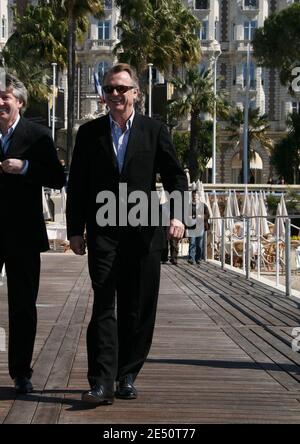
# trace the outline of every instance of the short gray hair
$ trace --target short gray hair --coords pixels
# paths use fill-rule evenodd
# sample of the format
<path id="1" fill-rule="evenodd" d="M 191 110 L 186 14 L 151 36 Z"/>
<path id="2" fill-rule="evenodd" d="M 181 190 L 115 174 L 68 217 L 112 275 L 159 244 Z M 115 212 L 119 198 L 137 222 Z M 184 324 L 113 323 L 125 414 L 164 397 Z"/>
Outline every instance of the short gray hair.
<path id="1" fill-rule="evenodd" d="M 6 89 L 11 90 L 15 98 L 19 100 L 23 104 L 22 108 L 25 109 L 27 105 L 28 97 L 27 89 L 21 81 L 10 73 L 6 73 L 5 78 Z"/>
<path id="2" fill-rule="evenodd" d="M 118 63 L 110 68 L 104 75 L 103 83 L 105 86 L 105 83 L 108 77 L 114 74 L 116 74 L 125 71 L 128 73 L 131 78 L 133 82 L 133 86 L 138 89 L 139 89 L 139 82 L 138 77 L 136 71 L 133 67 L 128 64 L 124 63 Z"/>

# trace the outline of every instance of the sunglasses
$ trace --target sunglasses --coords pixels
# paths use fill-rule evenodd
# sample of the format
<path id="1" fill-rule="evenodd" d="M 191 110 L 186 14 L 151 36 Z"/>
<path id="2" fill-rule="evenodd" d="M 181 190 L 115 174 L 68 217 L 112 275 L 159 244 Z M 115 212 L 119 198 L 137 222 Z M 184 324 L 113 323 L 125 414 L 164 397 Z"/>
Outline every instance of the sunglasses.
<path id="1" fill-rule="evenodd" d="M 118 93 L 123 94 L 129 91 L 130 90 L 135 88 L 135 86 L 131 86 L 119 85 L 115 86 L 111 85 L 107 85 L 102 87 L 103 91 L 108 94 L 112 94 L 115 89 L 117 92 Z"/>

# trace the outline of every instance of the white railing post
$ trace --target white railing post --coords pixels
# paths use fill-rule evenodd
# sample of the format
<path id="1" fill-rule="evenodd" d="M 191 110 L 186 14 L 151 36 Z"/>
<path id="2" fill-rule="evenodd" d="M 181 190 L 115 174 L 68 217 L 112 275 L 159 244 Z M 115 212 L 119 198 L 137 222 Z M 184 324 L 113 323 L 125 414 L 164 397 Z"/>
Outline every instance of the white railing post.
<path id="1" fill-rule="evenodd" d="M 225 220 L 226 219 L 222 218 L 222 222 L 221 229 L 222 227 L 221 244 L 221 266 L 223 270 L 225 266 Z"/>
<path id="2" fill-rule="evenodd" d="M 261 217 L 265 217 L 263 216 L 261 216 L 257 218 L 258 222 L 257 229 L 257 277 L 260 278 L 260 274 L 261 268 L 260 270 L 261 252 L 261 235 L 260 231 L 261 223 Z"/>
<path id="3" fill-rule="evenodd" d="M 250 251 L 251 247 L 250 242 L 250 219 L 251 218 L 247 217 L 246 222 L 246 252 L 245 257 L 246 265 L 245 263 L 246 269 L 246 279 L 249 280 L 250 278 Z"/>
<path id="4" fill-rule="evenodd" d="M 279 284 L 279 272 L 280 268 L 279 247 L 279 225 L 278 221 L 280 220 L 277 215 L 275 220 L 276 226 L 276 286 L 280 285 Z"/>
<path id="5" fill-rule="evenodd" d="M 244 216 L 243 219 L 243 272 L 246 273 L 246 221 Z"/>
<path id="6" fill-rule="evenodd" d="M 204 231 L 204 261 L 207 261 L 208 254 L 207 253 L 208 244 L 207 240 L 208 236 L 207 231 Z"/>
<path id="7" fill-rule="evenodd" d="M 290 223 L 291 223 L 289 218 L 287 218 L 285 222 L 285 269 L 286 279 L 285 283 L 286 289 L 286 296 L 290 296 L 291 294 L 291 271 L 290 244 Z"/>

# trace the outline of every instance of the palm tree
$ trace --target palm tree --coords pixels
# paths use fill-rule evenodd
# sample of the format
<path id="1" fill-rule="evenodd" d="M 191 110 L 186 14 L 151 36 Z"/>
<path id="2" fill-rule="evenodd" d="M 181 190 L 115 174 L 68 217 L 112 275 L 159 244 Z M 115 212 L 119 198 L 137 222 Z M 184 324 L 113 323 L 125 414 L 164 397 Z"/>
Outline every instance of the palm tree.
<path id="1" fill-rule="evenodd" d="M 176 78 L 171 81 L 174 84 L 177 97 L 169 102 L 169 110 L 170 116 L 178 118 L 190 117 L 190 135 L 189 158 L 189 166 L 191 179 L 194 180 L 197 178 L 199 172 L 198 161 L 199 132 L 203 130 L 203 126 L 201 122 L 201 115 L 213 113 L 215 99 L 213 89 L 213 82 L 210 70 L 200 72 L 196 69 L 191 69 L 187 71 L 184 79 Z M 227 116 L 228 107 L 221 92 L 216 96 L 217 104 L 217 114 L 222 117 Z"/>
<path id="2" fill-rule="evenodd" d="M 16 30 L 9 38 L 2 52 L 5 64 L 8 69 L 23 81 L 27 88 L 30 96 L 39 99 L 45 99 L 50 91 L 45 81 L 49 73 L 49 67 L 51 62 L 56 61 L 60 68 L 65 67 L 67 54 L 66 47 L 67 24 L 63 21 L 58 21 L 53 11 L 48 5 L 41 2 L 39 7 L 28 5 L 22 16 L 18 15 L 16 8 L 14 8 L 14 21 L 16 25 Z"/>
<path id="3" fill-rule="evenodd" d="M 201 53 L 199 41 L 195 31 L 199 30 L 200 26 L 199 20 L 195 18 L 191 12 L 184 6 L 180 0 L 167 0 L 163 1 L 153 0 L 117 0 L 116 3 L 121 9 L 121 14 L 122 18 L 117 26 L 121 31 L 121 38 L 120 42 L 116 47 L 116 52 L 122 50 L 119 56 L 122 61 L 126 61 L 134 65 L 139 73 L 143 71 L 151 61 L 158 70 L 167 73 L 172 65 L 176 67 L 184 65 L 189 66 L 194 65 L 200 61 Z"/>
<path id="4" fill-rule="evenodd" d="M 68 98 L 67 113 L 68 117 L 67 136 L 67 163 L 69 163 L 73 146 L 74 106 L 75 64 L 75 45 L 76 39 L 82 38 L 89 25 L 88 17 L 89 13 L 99 18 L 103 12 L 103 0 L 39 0 L 36 6 L 28 5 L 24 13 L 20 17 L 15 10 L 16 31 L 9 39 L 3 52 L 6 65 L 9 69 L 17 73 L 34 96 L 43 97 L 47 94 L 48 90 L 44 84 L 51 62 L 57 62 L 60 68 L 67 66 L 68 70 Z"/>
<path id="5" fill-rule="evenodd" d="M 287 121 L 288 131 L 285 137 L 276 144 L 272 153 L 271 161 L 279 175 L 282 175 L 287 183 L 299 183 L 300 150 L 300 116 L 297 112 L 289 115 Z"/>
<path id="6" fill-rule="evenodd" d="M 253 146 L 255 142 L 259 142 L 261 146 L 267 149 L 270 154 L 273 148 L 273 144 L 271 139 L 267 135 L 267 130 L 269 127 L 269 125 L 266 114 L 262 115 L 261 116 L 259 108 L 254 108 L 256 109 L 249 108 L 248 138 L 248 147 L 249 159 L 254 158 L 255 152 Z M 229 132 L 229 140 L 236 142 L 236 146 L 240 146 L 240 153 L 242 153 L 243 149 L 241 137 L 243 133 L 244 115 L 244 111 L 240 108 L 236 108 L 229 116 L 228 120 L 230 125 L 225 129 Z M 244 164 L 241 171 L 243 175 Z M 248 172 L 249 170 L 249 164 L 248 166 Z"/>
<path id="7" fill-rule="evenodd" d="M 184 6 L 180 0 L 116 0 L 116 4 L 121 8 L 121 19 L 117 25 L 121 32 L 120 41 L 116 46 L 114 51 L 120 61 L 129 63 L 136 68 L 138 74 L 141 80 L 141 86 L 142 92 L 146 87 L 146 77 L 141 75 L 146 72 L 148 63 L 153 63 L 154 67 L 166 75 L 171 71 L 184 66 L 189 67 L 199 63 L 201 56 L 201 49 L 199 40 L 196 31 L 200 29 L 200 21 Z"/>
<path id="8" fill-rule="evenodd" d="M 62 15 L 62 16 L 67 15 L 68 31 L 68 41 L 67 45 L 68 51 L 68 92 L 67 115 L 67 163 L 69 166 L 73 145 L 74 112 L 74 101 L 75 91 L 74 87 L 75 83 L 75 54 L 76 34 L 76 30 L 79 25 L 86 24 L 88 15 L 92 14 L 94 16 L 100 18 L 103 14 L 103 0 L 53 0 L 52 4 L 56 11 L 57 16 Z"/>

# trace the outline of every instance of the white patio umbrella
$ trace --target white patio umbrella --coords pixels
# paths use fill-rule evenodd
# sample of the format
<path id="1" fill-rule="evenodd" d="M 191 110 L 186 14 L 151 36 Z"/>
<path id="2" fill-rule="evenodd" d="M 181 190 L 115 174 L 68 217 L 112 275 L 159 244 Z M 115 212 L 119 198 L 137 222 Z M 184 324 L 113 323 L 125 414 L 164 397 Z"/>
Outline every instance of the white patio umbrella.
<path id="1" fill-rule="evenodd" d="M 232 208 L 231 206 L 232 215 L 236 217 L 238 217 L 240 216 L 240 212 L 236 192 L 234 189 L 233 193 L 231 203 L 232 201 Z"/>
<path id="2" fill-rule="evenodd" d="M 199 197 L 200 202 L 205 203 L 205 194 L 203 184 L 201 180 L 200 182 L 199 178 L 196 183 L 196 187 Z"/>
<path id="3" fill-rule="evenodd" d="M 260 216 L 264 216 L 259 218 L 260 232 L 261 235 L 266 235 L 270 233 L 269 226 L 267 220 L 267 210 L 266 208 L 264 199 L 263 194 L 262 192 L 259 193 L 258 210 L 258 215 Z"/>
<path id="4" fill-rule="evenodd" d="M 61 190 L 61 210 L 63 223 L 67 222 L 66 221 L 66 216 L 65 218 L 66 210 L 66 194 L 64 186 Z"/>
<path id="5" fill-rule="evenodd" d="M 230 190 L 227 199 L 224 214 L 225 218 L 226 216 L 225 223 L 225 229 L 232 231 L 234 225 L 234 221 L 232 211 L 232 195 Z"/>
<path id="6" fill-rule="evenodd" d="M 218 241 L 221 237 L 222 232 L 222 228 L 221 217 L 216 195 L 215 196 L 212 206 L 212 217 L 216 219 L 212 219 L 212 231 L 214 232 L 215 236 L 215 240 Z"/>
<path id="7" fill-rule="evenodd" d="M 275 223 L 274 226 L 274 235 L 276 236 L 277 231 L 278 233 L 279 238 L 284 239 L 285 233 L 285 228 L 284 221 L 285 223 L 285 218 L 281 217 L 276 217 Z M 280 201 L 277 206 L 276 216 L 288 216 L 288 215 L 284 198 L 283 194 L 282 193 Z"/>
<path id="8" fill-rule="evenodd" d="M 282 215 L 287 216 L 288 216 L 288 214 L 285 201 L 284 196 L 284 194 L 282 193 L 280 201 L 281 205 Z"/>
<path id="9" fill-rule="evenodd" d="M 208 208 L 210 218 L 211 216 L 212 218 L 212 209 L 210 201 L 209 194 L 207 193 L 205 193 L 205 202 Z"/>
<path id="10" fill-rule="evenodd" d="M 0 285 L 3 285 L 3 281 L 5 277 L 6 273 L 5 269 L 5 265 L 3 265 L 1 270 L 0 271 Z"/>
<path id="11" fill-rule="evenodd" d="M 245 189 L 244 199 L 243 204 L 242 211 L 242 215 L 249 216 L 251 216 L 251 207 L 249 195 L 247 189 Z"/>
<path id="12" fill-rule="evenodd" d="M 51 213 L 49 207 L 48 202 L 46 198 L 44 187 L 42 187 L 42 195 L 43 213 L 44 219 L 47 220 L 51 219 Z"/>
<path id="13" fill-rule="evenodd" d="M 255 196 L 255 200 L 257 212 L 259 209 L 259 196 L 257 192 L 255 192 L 254 194 Z"/>
<path id="14" fill-rule="evenodd" d="M 251 192 L 250 203 L 250 217 L 251 215 L 250 223 L 250 227 L 255 233 L 256 231 L 257 226 L 257 222 L 256 218 L 258 215 L 258 210 L 257 208 L 255 195 L 252 193 Z"/>

